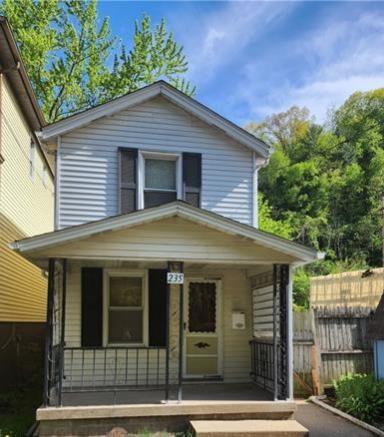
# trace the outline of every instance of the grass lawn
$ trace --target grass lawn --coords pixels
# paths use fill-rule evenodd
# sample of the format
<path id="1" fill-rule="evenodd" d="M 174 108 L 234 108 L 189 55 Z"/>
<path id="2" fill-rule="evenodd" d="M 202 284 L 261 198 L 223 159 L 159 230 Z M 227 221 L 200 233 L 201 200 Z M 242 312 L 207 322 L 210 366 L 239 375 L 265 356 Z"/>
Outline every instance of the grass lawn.
<path id="1" fill-rule="evenodd" d="M 28 430 L 35 421 L 35 410 L 41 403 L 41 390 L 32 389 L 27 391 L 16 390 L 12 392 L 0 393 L 0 437 L 24 437 Z"/>

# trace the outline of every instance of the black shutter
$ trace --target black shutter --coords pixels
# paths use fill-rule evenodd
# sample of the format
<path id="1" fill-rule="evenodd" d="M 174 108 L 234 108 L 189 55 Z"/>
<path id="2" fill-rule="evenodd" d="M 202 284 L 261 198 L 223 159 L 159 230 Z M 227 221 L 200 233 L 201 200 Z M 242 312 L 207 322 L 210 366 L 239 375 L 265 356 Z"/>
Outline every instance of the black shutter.
<path id="1" fill-rule="evenodd" d="M 102 268 L 82 268 L 81 277 L 81 347 L 95 347 L 102 346 L 102 332 L 103 322 L 102 318 L 103 310 L 103 292 L 102 288 L 103 276 L 103 272 Z"/>
<path id="2" fill-rule="evenodd" d="M 202 158 L 201 154 L 195 153 L 183 153 L 183 196 L 184 200 L 194 206 L 199 207 L 201 206 L 201 190 L 202 168 Z"/>
<path id="3" fill-rule="evenodd" d="M 137 149 L 119 148 L 119 156 L 120 178 L 119 190 L 120 202 L 120 213 L 126 213 L 134 211 L 137 209 L 137 159 L 138 153 Z"/>
<path id="4" fill-rule="evenodd" d="M 149 346 L 166 346 L 166 316 L 167 318 L 166 299 L 167 288 L 166 277 L 167 271 L 155 269 L 153 270 L 149 270 L 148 275 L 149 301 Z"/>

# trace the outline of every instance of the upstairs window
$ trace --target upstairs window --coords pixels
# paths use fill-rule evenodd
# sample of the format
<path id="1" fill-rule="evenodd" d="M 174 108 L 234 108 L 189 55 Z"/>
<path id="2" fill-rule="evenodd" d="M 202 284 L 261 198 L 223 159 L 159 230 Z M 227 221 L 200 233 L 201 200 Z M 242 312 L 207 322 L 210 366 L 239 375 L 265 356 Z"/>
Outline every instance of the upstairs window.
<path id="1" fill-rule="evenodd" d="M 141 194 L 142 207 L 147 208 L 171 202 L 181 197 L 181 175 L 180 167 L 181 159 L 179 155 L 159 154 L 143 154 L 141 156 L 141 164 L 140 166 L 141 174 L 142 196 Z"/>
<path id="2" fill-rule="evenodd" d="M 140 151 L 139 149 L 125 148 L 119 148 L 118 156 L 119 174 L 119 213 L 126 213 L 171 202 L 177 199 L 183 199 L 187 202 L 197 207 L 201 207 L 202 167 L 202 156 L 198 153 L 176 153 Z"/>

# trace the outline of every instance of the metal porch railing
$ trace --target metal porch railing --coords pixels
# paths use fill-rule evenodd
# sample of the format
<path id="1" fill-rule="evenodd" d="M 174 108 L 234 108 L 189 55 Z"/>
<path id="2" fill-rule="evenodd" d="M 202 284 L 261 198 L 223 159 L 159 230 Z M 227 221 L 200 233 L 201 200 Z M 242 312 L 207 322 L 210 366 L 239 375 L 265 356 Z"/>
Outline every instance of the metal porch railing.
<path id="1" fill-rule="evenodd" d="M 264 340 L 253 339 L 250 341 L 251 353 L 251 375 L 256 383 L 260 385 L 267 390 L 273 391 L 274 379 L 274 360 L 273 343 L 272 341 Z"/>
<path id="2" fill-rule="evenodd" d="M 89 391 L 157 389 L 164 388 L 166 381 L 166 348 L 162 347 L 99 347 L 95 348 L 65 347 L 64 352 L 62 392 L 78 392 Z"/>

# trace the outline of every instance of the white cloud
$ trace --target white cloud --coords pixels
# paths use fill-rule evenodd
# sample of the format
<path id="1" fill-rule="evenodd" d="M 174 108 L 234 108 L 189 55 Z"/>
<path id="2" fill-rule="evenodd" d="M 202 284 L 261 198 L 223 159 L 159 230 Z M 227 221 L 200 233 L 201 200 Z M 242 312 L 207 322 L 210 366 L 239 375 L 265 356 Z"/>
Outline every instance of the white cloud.
<path id="1" fill-rule="evenodd" d="M 184 29 L 183 42 L 189 63 L 189 76 L 191 80 L 200 84 L 204 83 L 215 77 L 215 74 L 219 74 L 219 70 L 227 65 L 235 64 L 237 59 L 244 57 L 244 51 L 250 43 L 256 42 L 257 38 L 262 35 L 271 23 L 295 7 L 294 3 L 260 2 L 226 2 L 217 4 L 218 8 L 205 15 L 192 29 Z M 254 56 L 253 52 L 249 52 L 250 56 Z M 242 68 L 241 63 L 237 67 Z"/>
<path id="2" fill-rule="evenodd" d="M 301 71 L 306 73 L 299 78 L 289 76 L 280 83 L 274 83 L 263 96 L 262 101 L 257 96 L 261 93 L 258 85 L 248 86 L 251 82 L 252 74 L 260 65 L 249 64 L 246 75 L 247 86 L 239 86 L 239 94 L 249 106 L 252 118 L 260 118 L 272 113 L 284 110 L 293 105 L 307 106 L 320 122 L 325 120 L 328 109 L 341 105 L 349 95 L 356 91 L 365 91 L 384 86 L 384 20 L 376 15 L 366 13 L 360 15 L 357 20 L 335 17 L 323 23 L 318 23 L 306 40 L 290 44 L 290 49 L 294 56 L 293 62 L 298 59 L 302 59 Z M 290 62 L 289 58 L 284 59 L 285 64 Z"/>

